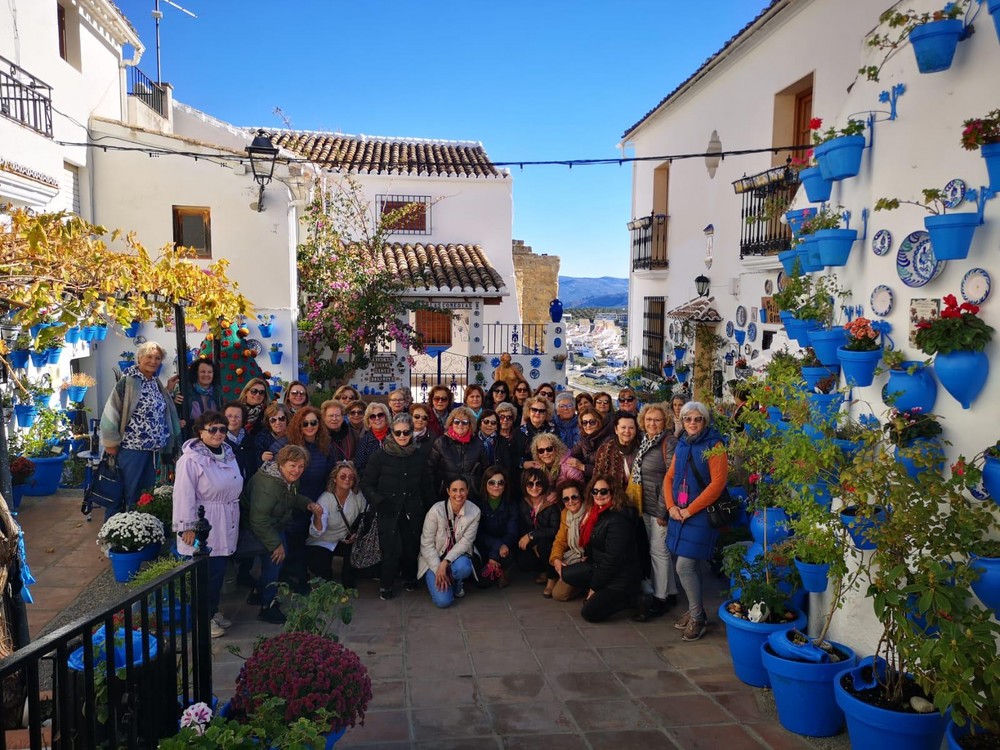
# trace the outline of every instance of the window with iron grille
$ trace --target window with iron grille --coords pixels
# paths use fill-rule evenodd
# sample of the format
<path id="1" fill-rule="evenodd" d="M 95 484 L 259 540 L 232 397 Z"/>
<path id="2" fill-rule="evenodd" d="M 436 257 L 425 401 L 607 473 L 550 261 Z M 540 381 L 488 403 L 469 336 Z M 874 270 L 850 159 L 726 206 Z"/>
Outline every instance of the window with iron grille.
<path id="1" fill-rule="evenodd" d="M 178 246 L 195 248 L 197 258 L 211 258 L 211 226 L 210 209 L 206 207 L 184 206 L 172 206 L 174 243 Z"/>
<path id="2" fill-rule="evenodd" d="M 644 297 L 643 304 L 643 335 L 642 366 L 645 373 L 651 377 L 658 377 L 662 375 L 661 367 L 664 349 L 665 321 L 665 297 Z"/>
<path id="3" fill-rule="evenodd" d="M 431 196 L 403 195 L 376 195 L 379 220 L 388 213 L 409 207 L 408 213 L 395 219 L 389 226 L 393 234 L 431 234 Z"/>
<path id="4" fill-rule="evenodd" d="M 450 346 L 452 342 L 452 319 L 449 313 L 442 313 L 429 310 L 416 310 L 415 315 L 415 327 L 424 345 L 437 345 Z"/>

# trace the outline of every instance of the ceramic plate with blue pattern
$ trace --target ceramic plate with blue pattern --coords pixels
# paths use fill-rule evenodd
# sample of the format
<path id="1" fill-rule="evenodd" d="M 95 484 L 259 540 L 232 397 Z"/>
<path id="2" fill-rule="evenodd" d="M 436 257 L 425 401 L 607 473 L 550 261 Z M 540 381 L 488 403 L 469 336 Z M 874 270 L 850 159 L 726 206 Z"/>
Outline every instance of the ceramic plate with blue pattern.
<path id="1" fill-rule="evenodd" d="M 756 341 L 758 331 L 757 326 L 755 322 L 750 322 L 747 328 L 747 336 L 748 340 L 752 342 Z"/>
<path id="2" fill-rule="evenodd" d="M 892 244 L 892 235 L 887 229 L 880 229 L 874 235 L 872 241 L 872 249 L 875 255 L 880 256 L 884 256 L 890 251 Z"/>
<path id="3" fill-rule="evenodd" d="M 735 327 L 733 321 L 728 321 L 726 327 L 726 333 L 727 337 L 732 338 L 734 334 Z"/>
<path id="4" fill-rule="evenodd" d="M 945 261 L 940 261 L 935 257 L 928 233 L 922 230 L 911 233 L 902 242 L 896 257 L 897 273 L 905 285 L 913 288 L 922 287 L 940 275 L 946 265 Z"/>
<path id="5" fill-rule="evenodd" d="M 982 268 L 973 268 L 968 271 L 963 278 L 961 284 L 961 293 L 966 302 L 978 305 L 982 303 L 989 297 L 991 289 L 991 278 L 988 272 Z"/>

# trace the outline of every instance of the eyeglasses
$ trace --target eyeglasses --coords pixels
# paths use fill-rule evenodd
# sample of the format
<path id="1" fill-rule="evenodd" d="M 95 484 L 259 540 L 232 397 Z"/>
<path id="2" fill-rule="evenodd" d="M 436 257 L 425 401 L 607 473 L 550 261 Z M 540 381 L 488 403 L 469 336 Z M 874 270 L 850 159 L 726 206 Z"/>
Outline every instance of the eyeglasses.
<path id="1" fill-rule="evenodd" d="M 411 418 L 415 421 L 426 421 L 429 419 L 428 415 L 422 414 L 413 414 Z"/>
<path id="2" fill-rule="evenodd" d="M 502 479 L 491 479 L 486 482 L 490 486 L 505 486 L 506 482 Z"/>
<path id="3" fill-rule="evenodd" d="M 343 401 L 353 402 L 359 399 L 353 395 L 349 393 L 345 393 L 340 396 L 338 400 Z"/>
<path id="4" fill-rule="evenodd" d="M 283 415 L 277 415 L 269 418 L 269 423 L 287 422 L 287 418 Z"/>
<path id="5" fill-rule="evenodd" d="M 248 393 L 256 395 L 262 395 L 266 393 L 265 389 L 256 387 L 249 389 Z"/>
<path id="6" fill-rule="evenodd" d="M 412 435 L 412 430 L 394 430 L 393 433 L 396 437 L 403 437 Z"/>
<path id="7" fill-rule="evenodd" d="M 543 487 L 543 483 L 538 480 L 528 480 L 524 485 L 529 488 L 536 487 Z"/>
<path id="8" fill-rule="evenodd" d="M 363 410 L 353 410 L 349 412 L 349 415 L 352 416 L 358 417 L 363 416 L 364 412 Z"/>
<path id="9" fill-rule="evenodd" d="M 457 425 L 466 426 L 470 425 L 470 420 L 466 419 L 455 419 L 451 421 L 453 425 Z"/>
<path id="10" fill-rule="evenodd" d="M 563 498 L 564 502 L 580 502 L 582 499 L 579 494 L 572 494 L 574 495 L 564 496 Z"/>
<path id="11" fill-rule="evenodd" d="M 704 421 L 704 417 L 700 416 L 687 416 L 683 417 L 683 422 L 699 423 Z"/>
<path id="12" fill-rule="evenodd" d="M 630 397 L 624 396 L 626 397 L 619 397 L 619 402 L 622 403 L 630 403 L 636 401 L 635 397 Z"/>
<path id="13" fill-rule="evenodd" d="M 440 397 L 433 397 L 432 401 L 437 402 L 448 402 L 450 399 L 447 397 L 442 397 L 438 396 Z"/>
<path id="14" fill-rule="evenodd" d="M 385 419 L 385 415 L 384 414 L 380 412 L 376 412 L 369 417 L 370 420 L 378 420 Z"/>
<path id="15" fill-rule="evenodd" d="M 551 446 L 539 447 L 537 449 L 538 454 L 541 455 L 550 453 L 554 453 L 556 449 L 555 446 L 549 445 Z"/>
<path id="16" fill-rule="evenodd" d="M 609 488 L 598 488 L 596 487 L 591 490 L 591 496 L 601 496 L 601 497 L 609 495 L 611 491 Z"/>
<path id="17" fill-rule="evenodd" d="M 564 400 L 557 402 L 557 408 L 566 408 L 575 409 L 575 404 L 571 401 Z"/>
<path id="18" fill-rule="evenodd" d="M 588 420 L 581 420 L 581 425 L 586 426 L 595 426 L 599 424 L 598 420 L 590 419 Z"/>
<path id="19" fill-rule="evenodd" d="M 315 420 L 306 420 L 302 422 L 302 427 L 316 427 L 319 425 L 319 421 Z"/>
<path id="20" fill-rule="evenodd" d="M 405 400 L 401 398 L 396 398 L 398 399 L 390 399 L 388 400 L 390 404 L 401 404 L 405 403 Z"/>
<path id="21" fill-rule="evenodd" d="M 498 417 L 500 421 L 513 421 L 514 418 L 513 415 L 506 414 L 502 414 Z"/>
<path id="22" fill-rule="evenodd" d="M 228 430 L 228 426 L 214 425 L 202 428 L 202 431 L 206 432 L 212 435 L 216 435 L 226 433 Z"/>
<path id="23" fill-rule="evenodd" d="M 530 408 L 530 412 L 533 413 L 539 414 L 543 414 L 547 413 L 547 410 L 543 408 L 531 407 Z"/>
<path id="24" fill-rule="evenodd" d="M 306 391 L 300 390 L 289 391 L 289 396 L 306 396 Z"/>
<path id="25" fill-rule="evenodd" d="M 498 424 L 496 420 L 486 419 L 487 420 L 482 420 L 480 421 L 480 425 L 494 426 Z"/>

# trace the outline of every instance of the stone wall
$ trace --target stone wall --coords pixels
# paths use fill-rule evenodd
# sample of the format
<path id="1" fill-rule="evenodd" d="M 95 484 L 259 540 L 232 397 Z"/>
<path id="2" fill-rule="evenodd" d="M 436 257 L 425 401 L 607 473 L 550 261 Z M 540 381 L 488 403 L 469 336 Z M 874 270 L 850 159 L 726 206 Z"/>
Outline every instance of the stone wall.
<path id="1" fill-rule="evenodd" d="M 545 254 L 535 255 L 530 246 L 526 246 L 523 241 L 514 239 L 512 243 L 512 253 L 520 319 L 523 324 L 542 324 L 550 322 L 549 307 L 551 300 L 558 296 L 558 278 L 560 257 Z M 531 342 L 523 341 L 528 346 Z"/>

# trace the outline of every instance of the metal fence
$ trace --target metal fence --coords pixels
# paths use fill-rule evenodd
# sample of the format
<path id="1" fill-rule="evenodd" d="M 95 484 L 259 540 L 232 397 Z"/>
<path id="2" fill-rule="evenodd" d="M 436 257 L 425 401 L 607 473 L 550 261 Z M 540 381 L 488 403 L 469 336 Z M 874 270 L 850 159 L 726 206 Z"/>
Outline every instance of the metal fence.
<path id="1" fill-rule="evenodd" d="M 516 354 L 540 354 L 545 352 L 545 324 L 483 324 L 483 355 L 498 355 L 503 353 Z"/>
<path id="2" fill-rule="evenodd" d="M 50 86 L 5 58 L 0 57 L 0 115 L 19 123 L 47 137 L 52 137 L 53 131 L 51 96 L 53 91 Z"/>
<path id="3" fill-rule="evenodd" d="M 136 98 L 162 117 L 166 118 L 167 114 L 164 110 L 165 93 L 162 87 L 153 81 L 136 67 L 129 66 L 128 95 Z"/>
<path id="4" fill-rule="evenodd" d="M 466 387 L 468 383 L 468 357 L 448 351 L 444 351 L 438 355 L 417 355 L 410 374 L 410 388 L 415 402 L 427 403 L 430 389 L 439 384 L 445 385 L 452 391 L 455 401 L 459 402 L 463 401 Z"/>

